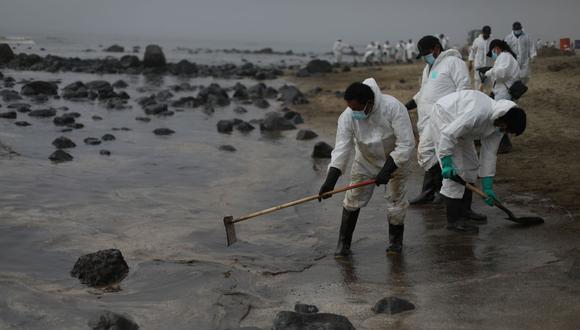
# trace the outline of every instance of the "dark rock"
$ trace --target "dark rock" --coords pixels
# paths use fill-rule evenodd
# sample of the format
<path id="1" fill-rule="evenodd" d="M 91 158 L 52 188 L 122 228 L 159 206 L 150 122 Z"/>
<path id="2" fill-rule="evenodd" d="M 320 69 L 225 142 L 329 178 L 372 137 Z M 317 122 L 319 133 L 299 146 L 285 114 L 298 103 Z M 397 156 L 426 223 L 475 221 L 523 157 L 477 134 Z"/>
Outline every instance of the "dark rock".
<path id="1" fill-rule="evenodd" d="M 165 136 L 174 134 L 175 132 L 173 130 L 166 128 L 159 128 L 157 129 L 156 129 L 152 132 L 156 135 Z"/>
<path id="2" fill-rule="evenodd" d="M 97 138 L 91 137 L 89 137 L 84 139 L 84 143 L 88 145 L 97 145 L 101 144 L 101 141 Z"/>
<path id="3" fill-rule="evenodd" d="M 408 301 L 397 297 L 391 296 L 392 297 L 387 297 L 380 300 L 374 305 L 372 309 L 375 314 L 383 313 L 386 314 L 395 314 L 415 309 L 415 305 Z"/>
<path id="4" fill-rule="evenodd" d="M 256 99 L 253 104 L 257 107 L 263 109 L 265 109 L 269 107 L 270 105 L 268 101 L 264 99 Z"/>
<path id="5" fill-rule="evenodd" d="M 116 284 L 125 278 L 129 272 L 129 268 L 123 257 L 122 253 L 116 249 L 111 249 L 107 250 L 102 250 L 82 256 L 77 260 L 71 272 L 71 276 L 78 278 L 84 284 L 93 287 L 107 286 L 112 284 Z"/>
<path id="6" fill-rule="evenodd" d="M 48 101 L 48 96 L 44 95 L 35 95 L 31 96 L 31 101 L 38 104 L 44 103 Z"/>
<path id="7" fill-rule="evenodd" d="M 260 125 L 260 129 L 264 131 L 288 130 L 296 129 L 295 125 L 288 120 L 282 117 L 280 113 L 274 112 L 268 112 L 265 116 L 261 124 Z"/>
<path id="8" fill-rule="evenodd" d="M 331 63 L 325 60 L 317 59 L 313 59 L 315 60 L 312 60 L 307 64 L 306 69 L 309 73 L 327 73 L 332 72 L 332 67 Z"/>
<path id="9" fill-rule="evenodd" d="M 83 83 L 79 81 L 78 81 L 68 85 L 63 88 L 63 92 L 62 94 L 63 98 L 68 99 L 77 99 L 86 98 L 90 95 L 89 94 L 87 86 Z"/>
<path id="10" fill-rule="evenodd" d="M 164 102 L 172 98 L 175 95 L 168 90 L 162 90 L 156 94 L 156 100 L 161 101 L 159 102 Z"/>
<path id="11" fill-rule="evenodd" d="M 310 77 L 311 75 L 306 68 L 301 68 L 303 69 L 299 69 L 296 73 L 296 76 L 301 78 Z"/>
<path id="12" fill-rule="evenodd" d="M 233 131 L 233 122 L 229 120 L 219 120 L 217 124 L 217 128 L 218 132 L 223 133 L 229 133 Z"/>
<path id="13" fill-rule="evenodd" d="M 9 105 L 6 107 L 10 109 L 14 109 L 17 111 L 21 113 L 25 113 L 30 112 L 30 109 L 31 105 L 26 103 L 13 103 Z"/>
<path id="14" fill-rule="evenodd" d="M 18 121 L 14 122 L 15 125 L 23 127 L 30 126 L 31 126 L 31 124 L 25 121 Z"/>
<path id="15" fill-rule="evenodd" d="M 56 147 L 58 149 L 63 149 L 72 148 L 76 147 L 76 145 L 73 141 L 68 138 L 64 136 L 63 136 L 56 138 L 52 143 L 52 145 Z"/>
<path id="16" fill-rule="evenodd" d="M 243 122 L 237 123 L 234 125 L 236 129 L 242 132 L 249 132 L 255 129 L 255 127 L 249 123 L 247 122 L 241 121 Z"/>
<path id="17" fill-rule="evenodd" d="M 290 311 L 282 311 L 277 314 L 274 320 L 272 330 L 353 330 L 355 329 L 351 322 L 346 317 L 339 315 L 327 313 L 316 313 L 312 314 L 304 313 L 298 313 Z"/>
<path id="18" fill-rule="evenodd" d="M 248 112 L 245 108 L 241 107 L 235 107 L 233 111 L 238 114 L 243 114 Z"/>
<path id="19" fill-rule="evenodd" d="M 300 313 L 305 313 L 309 314 L 318 313 L 319 309 L 316 306 L 312 305 L 303 304 L 297 303 L 294 308 L 295 312 Z"/>
<path id="20" fill-rule="evenodd" d="M 10 90 L 7 89 L 0 91 L 0 96 L 2 96 L 3 101 L 8 102 L 9 102 L 17 100 L 21 100 L 22 98 L 19 94 L 19 93 L 13 90 Z"/>
<path id="21" fill-rule="evenodd" d="M 315 144 L 312 155 L 313 158 L 331 158 L 331 153 L 333 149 L 333 147 L 326 143 L 321 141 Z"/>
<path id="22" fill-rule="evenodd" d="M 121 67 L 125 68 L 126 69 L 140 67 L 141 63 L 138 57 L 134 55 L 125 55 L 121 57 L 120 62 Z"/>
<path id="23" fill-rule="evenodd" d="M 271 87 L 267 87 L 265 91 L 264 92 L 264 97 L 267 98 L 276 98 L 278 95 L 278 91 L 275 89 Z"/>
<path id="24" fill-rule="evenodd" d="M 197 64 L 193 63 L 192 63 L 187 60 L 183 59 L 173 66 L 172 70 L 171 70 L 173 74 L 180 75 L 192 75 L 197 74 L 198 70 Z"/>
<path id="25" fill-rule="evenodd" d="M 236 148 L 230 145 L 221 145 L 219 148 L 219 150 L 224 151 L 231 152 L 235 152 L 236 150 Z"/>
<path id="26" fill-rule="evenodd" d="M 56 116 L 56 110 L 52 108 L 48 109 L 42 109 L 34 110 L 29 112 L 28 115 L 32 117 L 44 117 L 44 118 L 48 117 L 52 117 Z"/>
<path id="27" fill-rule="evenodd" d="M 73 124 L 69 124 L 66 126 L 74 129 L 80 129 L 84 128 L 84 124 L 80 123 L 71 123 Z"/>
<path id="28" fill-rule="evenodd" d="M 89 320 L 88 325 L 90 330 L 138 330 L 139 326 L 132 320 L 126 316 L 115 313 L 108 311 L 101 311 L 96 316 Z"/>
<path id="29" fill-rule="evenodd" d="M 144 67 L 149 68 L 157 68 L 166 66 L 166 61 L 165 56 L 161 48 L 157 45 L 148 45 L 145 50 L 143 62 Z"/>
<path id="30" fill-rule="evenodd" d="M 6 44 L 2 43 L 4 44 L 0 44 L 0 63 L 7 63 L 11 61 L 15 56 L 10 45 Z"/>
<path id="31" fill-rule="evenodd" d="M 50 160 L 56 163 L 70 161 L 74 160 L 73 159 L 73 157 L 68 153 L 63 150 L 59 149 L 57 150 L 49 156 L 49 160 Z"/>
<path id="32" fill-rule="evenodd" d="M 119 45 L 115 44 L 111 46 L 104 49 L 103 51 L 108 52 L 123 52 L 125 51 L 123 47 Z"/>
<path id="33" fill-rule="evenodd" d="M 95 115 L 91 117 L 93 118 L 92 119 L 95 121 L 99 121 L 103 120 L 103 118 L 99 116 Z"/>
<path id="34" fill-rule="evenodd" d="M 135 119 L 138 121 L 146 122 L 150 122 L 151 120 L 151 118 L 145 117 L 136 117 Z"/>
<path id="35" fill-rule="evenodd" d="M 101 137 L 102 142 L 103 141 L 112 141 L 116 139 L 116 137 L 114 135 L 110 134 L 106 134 Z"/>
<path id="36" fill-rule="evenodd" d="M 194 97 L 183 97 L 179 99 L 170 103 L 172 107 L 181 108 L 194 108 L 198 107 L 202 104 L 201 100 L 198 99 Z"/>
<path id="37" fill-rule="evenodd" d="M 100 155 L 109 156 L 111 155 L 111 152 L 107 150 L 103 150 L 105 149 L 99 151 L 99 153 Z"/>
<path id="38" fill-rule="evenodd" d="M 33 81 L 23 85 L 21 92 L 22 95 L 32 96 L 39 95 L 57 95 L 58 90 L 58 86 L 53 82 L 41 81 Z"/>
<path id="39" fill-rule="evenodd" d="M 128 83 L 127 83 L 123 80 L 117 80 L 117 81 L 112 84 L 112 85 L 114 88 L 118 88 L 120 89 L 128 87 Z"/>
<path id="40" fill-rule="evenodd" d="M 296 137 L 297 140 L 310 140 L 316 138 L 318 135 L 314 132 L 310 130 L 299 130 Z"/>
<path id="41" fill-rule="evenodd" d="M 74 130 L 71 128 L 64 128 L 66 129 L 62 129 L 61 132 L 66 133 L 71 132 Z"/>
<path id="42" fill-rule="evenodd" d="M 4 112 L 0 113 L 0 118 L 11 119 L 16 119 L 17 117 L 17 113 L 14 111 L 7 111 L 9 112 Z"/>
<path id="43" fill-rule="evenodd" d="M 298 112 L 292 111 L 286 111 L 283 116 L 284 118 L 289 120 L 295 124 L 300 124 L 304 123 L 304 121 L 302 117 Z"/>
<path id="44" fill-rule="evenodd" d="M 280 94 L 279 101 L 283 101 L 284 105 L 297 104 L 305 104 L 309 102 L 304 95 L 297 87 L 293 86 L 283 85 L 278 91 Z"/>
<path id="45" fill-rule="evenodd" d="M 255 99 L 264 98 L 267 87 L 264 83 L 259 83 L 253 86 L 252 86 L 248 89 L 248 93 L 250 97 L 250 98 Z"/>
<path id="46" fill-rule="evenodd" d="M 164 112 L 168 112 L 168 108 L 167 104 L 153 104 L 145 107 L 145 113 L 148 115 L 158 115 Z"/>
<path id="47" fill-rule="evenodd" d="M 245 87 L 243 88 L 237 89 L 234 91 L 233 98 L 239 100 L 245 100 L 249 99 L 249 94 L 246 88 Z"/>
<path id="48" fill-rule="evenodd" d="M 226 90 L 222 88 L 217 84 L 213 83 L 209 86 L 201 89 L 197 96 L 203 104 L 209 104 L 213 106 L 226 106 L 230 104 L 230 100 Z"/>
<path id="49" fill-rule="evenodd" d="M 75 118 L 73 117 L 67 116 L 69 117 L 62 116 L 58 116 L 60 117 L 56 117 L 53 119 L 53 123 L 57 126 L 65 126 L 70 125 L 75 123 Z"/>

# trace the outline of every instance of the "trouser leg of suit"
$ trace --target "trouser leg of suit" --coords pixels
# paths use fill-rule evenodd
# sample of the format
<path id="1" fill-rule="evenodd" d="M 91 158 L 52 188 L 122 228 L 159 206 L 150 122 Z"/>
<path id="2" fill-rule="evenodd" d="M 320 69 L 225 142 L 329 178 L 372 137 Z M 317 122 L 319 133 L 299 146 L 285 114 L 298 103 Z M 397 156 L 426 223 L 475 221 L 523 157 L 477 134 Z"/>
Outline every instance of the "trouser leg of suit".
<path id="1" fill-rule="evenodd" d="M 340 65 L 342 58 L 342 52 L 337 52 L 334 54 L 335 56 L 336 63 L 339 63 Z"/>
<path id="2" fill-rule="evenodd" d="M 433 141 L 430 124 L 425 127 L 421 128 L 419 134 L 419 143 L 417 153 L 418 163 L 425 171 L 421 193 L 416 197 L 411 200 L 411 204 L 419 204 L 431 201 L 435 199 L 435 195 L 439 192 L 442 183 L 441 180 L 440 171 L 435 150 L 435 145 Z"/>
<path id="3" fill-rule="evenodd" d="M 410 171 L 409 166 L 402 166 L 394 172 L 386 188 L 386 193 L 385 197 L 387 202 L 387 216 L 389 224 L 389 245 L 386 251 L 388 255 L 397 255 L 401 253 L 403 246 L 404 224 L 407 209 L 409 204 L 406 197 L 406 184 Z"/>

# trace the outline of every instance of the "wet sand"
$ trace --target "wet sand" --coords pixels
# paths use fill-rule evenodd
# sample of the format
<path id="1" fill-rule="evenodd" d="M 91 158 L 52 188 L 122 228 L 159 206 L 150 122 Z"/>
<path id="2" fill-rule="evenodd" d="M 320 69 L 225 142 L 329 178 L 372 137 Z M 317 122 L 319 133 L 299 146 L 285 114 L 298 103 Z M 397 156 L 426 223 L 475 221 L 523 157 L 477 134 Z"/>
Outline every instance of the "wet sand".
<path id="1" fill-rule="evenodd" d="M 310 154 L 315 141 L 333 142 L 336 119 L 344 107 L 333 91 L 342 90 L 355 76 L 365 77 L 376 72 L 380 84 L 399 91 L 402 100 L 413 94 L 413 80 L 399 81 L 397 70 L 413 73 L 421 68 L 412 65 L 378 70 L 372 68 L 297 81 L 304 92 L 317 85 L 330 90 L 312 98 L 309 105 L 291 107 L 305 115 L 306 123 L 299 128 L 313 128 L 320 136 L 314 141 L 295 141 L 296 130 L 277 134 L 243 133 L 218 134 L 215 126 L 218 120 L 239 117 L 245 120 L 261 118 L 266 111 L 251 107 L 246 115 L 232 113 L 236 104 L 217 109 L 210 117 L 198 109 L 142 123 L 133 119 L 144 112 L 131 101 L 134 109 L 121 111 L 107 110 L 98 105 L 62 103 L 81 113 L 87 127 L 71 134 L 78 146 L 71 151 L 76 160 L 55 166 L 46 159 L 53 149 L 49 142 L 60 134 L 50 120 L 29 120 L 34 126 L 21 129 L 3 119 L 0 139 L 21 155 L 0 157 L 3 192 L 0 196 L 0 259 L 3 265 L 0 275 L 0 328 L 76 329 L 85 327 L 88 319 L 103 308 L 131 316 L 144 329 L 223 329 L 253 326 L 268 330 L 277 312 L 292 309 L 296 302 L 318 305 L 320 311 L 346 315 L 357 329 L 414 328 L 456 329 L 523 328 L 575 329 L 580 319 L 579 279 L 567 273 L 580 255 L 578 235 L 565 211 L 551 203 L 549 210 L 524 205 L 511 184 L 499 184 L 498 193 L 517 214 L 538 214 L 546 219 L 545 225 L 523 229 L 504 220 L 501 212 L 476 201 L 474 208 L 487 214 L 490 219 L 477 236 L 463 237 L 445 230 L 444 208 L 433 206 L 410 208 L 406 222 L 405 247 L 402 259 L 386 258 L 387 226 L 381 188 L 376 190 L 371 204 L 362 211 L 353 242 L 354 256 L 349 260 L 335 261 L 333 254 L 339 224 L 342 196 L 298 206 L 236 225 L 239 242 L 226 248 L 222 218 L 229 214 L 237 216 L 316 193 L 324 177 L 328 161 L 311 159 Z M 118 293 L 86 288 L 68 274 L 79 255 L 109 248 L 120 248 L 131 268 Z M 371 308 L 377 300 L 392 294 L 414 302 L 417 309 L 394 316 L 372 314 Z M 135 87 L 148 86 L 151 92 L 175 83 L 174 78 L 165 78 L 162 83 L 115 75 L 104 78 L 113 81 L 121 77 L 129 81 L 132 100 L 138 96 Z M 82 145 L 82 137 L 112 133 L 118 137 L 114 142 L 94 147 Z M 416 167 L 409 186 L 409 195 L 417 194 L 422 173 Z M 160 126 L 177 131 L 172 137 L 157 137 L 151 131 Z M 57 76 L 64 81 L 97 79 L 93 77 L 66 74 Z M 219 144 L 232 144 L 238 152 L 228 153 L 217 150 Z M 98 149 L 111 149 L 111 157 L 99 156 Z M 91 115 L 101 115 L 105 120 L 92 124 Z M 132 131 L 111 131 L 112 127 L 128 126 Z M 29 73 L 11 72 L 18 80 Z M 225 86 L 235 85 L 235 81 L 216 81 Z M 278 80 L 266 83 L 275 86 L 284 83 Z M 189 82 L 207 85 L 211 80 Z"/>

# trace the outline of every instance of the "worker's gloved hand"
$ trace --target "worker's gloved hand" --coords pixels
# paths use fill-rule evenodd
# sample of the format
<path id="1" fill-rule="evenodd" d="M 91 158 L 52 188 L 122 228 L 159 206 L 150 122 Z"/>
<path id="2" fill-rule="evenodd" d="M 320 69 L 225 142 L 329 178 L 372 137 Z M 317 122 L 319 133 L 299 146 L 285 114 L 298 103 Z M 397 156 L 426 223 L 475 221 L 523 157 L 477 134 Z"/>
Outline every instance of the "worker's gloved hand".
<path id="1" fill-rule="evenodd" d="M 341 171 L 338 169 L 334 167 L 330 167 L 328 171 L 326 180 L 325 181 L 320 188 L 318 200 L 321 202 L 323 198 L 324 199 L 330 198 L 332 196 L 326 196 L 322 197 L 321 195 L 327 192 L 334 190 L 336 183 L 341 175 Z"/>
<path id="2" fill-rule="evenodd" d="M 411 99 L 410 101 L 405 104 L 405 106 L 407 110 L 411 110 L 417 108 L 417 105 L 414 99 Z"/>
<path id="3" fill-rule="evenodd" d="M 477 69 L 478 73 L 479 71 L 480 73 L 485 75 L 488 71 L 492 69 L 492 67 L 490 66 L 486 67 L 481 67 Z"/>
<path id="4" fill-rule="evenodd" d="M 453 179 L 457 174 L 457 170 L 454 168 L 453 164 L 453 160 L 451 155 L 447 156 L 446 156 L 441 159 L 442 167 L 442 174 L 443 178 L 449 179 Z"/>
<path id="5" fill-rule="evenodd" d="M 398 168 L 395 163 L 393 158 L 389 155 L 384 165 L 380 171 L 379 172 L 375 179 L 375 184 L 378 186 L 382 184 L 388 184 L 389 181 L 393 172 Z"/>
<path id="6" fill-rule="evenodd" d="M 488 204 L 490 206 L 494 206 L 494 200 L 498 200 L 496 195 L 493 189 L 493 177 L 484 177 L 483 179 L 482 177 L 482 182 L 483 192 L 488 196 L 484 203 Z"/>

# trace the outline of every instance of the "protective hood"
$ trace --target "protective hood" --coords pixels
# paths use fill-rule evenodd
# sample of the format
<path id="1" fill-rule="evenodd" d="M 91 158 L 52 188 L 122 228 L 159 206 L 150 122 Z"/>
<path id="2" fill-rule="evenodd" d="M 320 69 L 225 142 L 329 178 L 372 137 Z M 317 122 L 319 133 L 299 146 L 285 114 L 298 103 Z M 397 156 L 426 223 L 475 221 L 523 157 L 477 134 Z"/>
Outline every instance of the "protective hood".
<path id="1" fill-rule="evenodd" d="M 443 60 L 444 58 L 449 57 L 456 57 L 460 59 L 462 59 L 461 53 L 458 50 L 454 49 L 448 49 L 448 50 L 441 52 L 439 55 L 436 59 L 433 65 L 434 66 Z"/>
<path id="2" fill-rule="evenodd" d="M 364 80 L 363 83 L 364 84 L 368 86 L 372 89 L 374 96 L 374 105 L 373 110 L 377 109 L 380 105 L 382 101 L 382 96 L 381 98 L 382 93 L 377 83 L 374 78 L 371 77 Z"/>
<path id="3" fill-rule="evenodd" d="M 516 106 L 517 106 L 517 104 L 511 101 L 507 100 L 500 100 L 496 101 L 492 101 L 493 103 L 492 109 L 493 109 L 492 119 L 495 120 L 504 115 L 512 108 Z"/>

